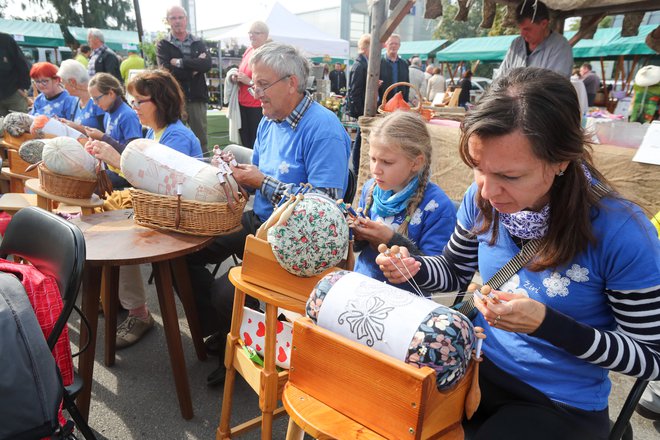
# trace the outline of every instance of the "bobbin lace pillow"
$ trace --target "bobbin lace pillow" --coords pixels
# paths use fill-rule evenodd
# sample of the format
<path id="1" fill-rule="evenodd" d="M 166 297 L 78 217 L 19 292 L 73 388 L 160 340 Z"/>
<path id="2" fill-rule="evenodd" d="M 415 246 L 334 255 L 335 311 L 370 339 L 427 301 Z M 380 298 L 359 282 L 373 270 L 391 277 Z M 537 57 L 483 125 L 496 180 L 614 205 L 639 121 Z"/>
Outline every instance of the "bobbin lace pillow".
<path id="1" fill-rule="evenodd" d="M 281 224 L 271 227 L 268 231 L 268 239 L 276 259 L 284 269 L 295 275 L 307 277 L 319 274 L 329 267 L 336 266 L 346 255 L 348 248 L 348 225 L 342 213 L 333 201 L 328 198 L 318 194 L 306 194 L 302 200 L 296 204 L 289 218 Z"/>
<path id="2" fill-rule="evenodd" d="M 419 367 L 428 366 L 436 371 L 436 385 L 439 390 L 448 389 L 464 377 L 470 362 L 472 350 L 477 345 L 473 326 L 469 319 L 459 312 L 442 305 L 433 303 L 430 312 L 423 317 L 404 340 L 409 341 L 405 353 L 405 362 Z M 370 346 L 369 340 L 372 329 L 390 325 L 398 326 L 403 320 L 386 322 L 380 318 L 389 313 L 388 304 L 372 300 L 362 301 L 367 307 L 355 307 L 352 301 L 344 301 L 347 309 L 333 320 L 348 322 L 347 326 L 331 329 L 355 341 Z M 356 273 L 348 271 L 338 271 L 327 275 L 320 280 L 312 291 L 306 305 L 306 313 L 316 324 L 323 324 L 323 319 L 319 321 L 319 316 L 328 295 L 336 294 L 331 288 L 345 276 Z M 390 303 L 402 302 L 412 295 L 408 292 L 386 285 L 375 280 L 370 280 L 360 285 L 360 289 L 352 294 L 355 298 L 368 296 L 365 292 L 373 288 L 393 289 L 401 293 L 388 293 Z M 365 286 L 371 281 L 373 286 Z M 393 300 L 392 296 L 401 295 Z M 401 331 L 396 327 L 395 333 Z M 422 301 L 433 301 L 424 299 Z"/>

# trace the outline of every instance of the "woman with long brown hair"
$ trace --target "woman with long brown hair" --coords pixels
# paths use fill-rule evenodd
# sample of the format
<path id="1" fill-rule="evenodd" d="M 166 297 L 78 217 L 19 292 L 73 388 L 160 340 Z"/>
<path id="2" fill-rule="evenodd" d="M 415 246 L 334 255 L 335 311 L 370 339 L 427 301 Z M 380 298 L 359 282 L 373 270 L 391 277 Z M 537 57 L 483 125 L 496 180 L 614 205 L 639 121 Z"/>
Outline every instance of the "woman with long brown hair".
<path id="1" fill-rule="evenodd" d="M 380 254 L 376 261 L 392 283 L 405 282 L 409 271 L 422 289 L 448 291 L 465 290 L 477 269 L 486 281 L 530 243 L 538 246 L 528 263 L 502 278 L 491 298 L 475 294 L 475 324 L 485 329 L 484 358 L 480 372 L 481 404 L 473 419 L 465 424 L 470 438 L 607 439 L 609 429 L 608 398 L 611 386 L 608 376 L 609 370 L 653 380 L 660 376 L 660 243 L 654 229 L 640 208 L 615 193 L 602 174 L 594 166 L 583 130 L 577 96 L 569 80 L 547 69 L 520 67 L 497 79 L 476 107 L 468 113 L 461 127 L 460 153 L 465 163 L 473 169 L 475 181 L 468 189 L 459 208 L 456 229 L 441 256 L 411 257 L 403 250 L 401 259 Z"/>

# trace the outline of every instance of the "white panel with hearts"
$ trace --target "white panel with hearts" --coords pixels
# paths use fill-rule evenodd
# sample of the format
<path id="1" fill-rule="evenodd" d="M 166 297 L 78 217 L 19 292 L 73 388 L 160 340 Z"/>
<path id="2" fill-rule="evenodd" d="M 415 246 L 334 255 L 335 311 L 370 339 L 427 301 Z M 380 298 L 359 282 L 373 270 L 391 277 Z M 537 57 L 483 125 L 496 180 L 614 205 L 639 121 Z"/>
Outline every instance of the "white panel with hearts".
<path id="1" fill-rule="evenodd" d="M 243 319 L 240 330 L 240 336 L 246 345 L 252 348 L 259 353 L 263 358 L 265 343 L 265 314 L 246 307 L 244 307 Z M 275 361 L 277 366 L 289 370 L 293 327 L 291 323 L 280 321 L 278 320 L 277 324 L 276 347 L 276 354 Z"/>

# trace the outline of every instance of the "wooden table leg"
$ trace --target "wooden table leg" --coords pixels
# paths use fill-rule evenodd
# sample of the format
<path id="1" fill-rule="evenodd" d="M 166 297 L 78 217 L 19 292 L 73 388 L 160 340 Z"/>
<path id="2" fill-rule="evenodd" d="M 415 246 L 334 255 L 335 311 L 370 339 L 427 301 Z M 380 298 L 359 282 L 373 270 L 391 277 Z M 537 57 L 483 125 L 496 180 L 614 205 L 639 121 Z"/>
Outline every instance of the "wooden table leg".
<path id="1" fill-rule="evenodd" d="M 304 431 L 296 424 L 292 418 L 290 418 L 288 424 L 286 436 L 286 440 L 303 440 L 304 436 Z"/>
<path id="2" fill-rule="evenodd" d="M 83 417 L 88 420 L 91 397 L 91 389 L 92 385 L 98 318 L 99 296 L 99 287 L 101 283 L 101 267 L 93 266 L 89 264 L 85 264 L 85 268 L 83 273 L 81 306 L 83 314 L 88 320 L 90 327 L 89 332 L 86 326 L 80 323 L 80 343 L 81 348 L 89 340 L 87 349 L 80 354 L 78 364 L 78 372 L 83 382 L 83 386 L 81 391 L 77 397 L 77 405 Z"/>
<path id="3" fill-rule="evenodd" d="M 116 347 L 116 340 L 118 305 L 119 266 L 104 266 L 102 272 L 101 293 L 104 306 L 105 328 L 104 360 L 105 366 L 113 366 L 115 363 Z"/>
<path id="4" fill-rule="evenodd" d="M 188 420 L 193 417 L 193 410 L 189 384 L 183 351 L 174 296 L 169 261 L 152 263 L 165 334 L 178 398 L 181 412 L 183 418 Z"/>
<path id="5" fill-rule="evenodd" d="M 270 303 L 266 303 L 265 321 L 266 321 L 265 337 L 264 358 L 264 367 L 261 373 L 261 390 L 259 404 L 262 411 L 262 417 L 261 439 L 268 440 L 272 438 L 273 420 L 273 413 L 277 407 L 277 401 L 278 375 L 275 364 L 276 350 L 277 319 L 278 307 Z"/>
<path id="6" fill-rule="evenodd" d="M 226 369 L 220 422 L 216 434 L 216 440 L 222 440 L 231 438 L 231 432 L 230 421 L 231 415 L 233 394 L 236 372 L 234 365 L 234 359 L 236 351 L 239 347 L 238 340 L 240 337 L 240 328 L 243 317 L 243 309 L 245 301 L 245 293 L 237 288 L 235 290 L 230 331 L 227 336 L 227 340 L 224 360 Z"/>
<path id="7" fill-rule="evenodd" d="M 50 212 L 52 211 L 52 205 L 50 202 L 50 200 L 40 195 L 37 195 L 37 205 L 38 207 Z"/>
<path id="8" fill-rule="evenodd" d="M 203 337 L 199 319 L 190 281 L 189 273 L 187 268 L 185 256 L 171 261 L 171 265 L 181 301 L 184 309 L 190 330 L 191 335 L 198 359 L 203 361 L 207 359 L 206 349 L 203 341 Z"/>

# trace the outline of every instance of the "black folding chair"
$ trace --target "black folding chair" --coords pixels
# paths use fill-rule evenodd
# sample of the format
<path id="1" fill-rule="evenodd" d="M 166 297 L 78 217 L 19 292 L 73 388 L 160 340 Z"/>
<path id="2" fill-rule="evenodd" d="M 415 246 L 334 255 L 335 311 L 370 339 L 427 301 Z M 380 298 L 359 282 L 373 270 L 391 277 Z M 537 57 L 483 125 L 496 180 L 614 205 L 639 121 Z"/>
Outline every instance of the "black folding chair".
<path id="1" fill-rule="evenodd" d="M 631 390 L 628 394 L 620 412 L 617 418 L 613 424 L 609 436 L 609 440 L 630 440 L 634 439 L 632 426 L 630 423 L 630 419 L 642 395 L 648 384 L 649 380 L 637 379 L 634 384 Z"/>
<path id="2" fill-rule="evenodd" d="M 84 237 L 79 228 L 58 216 L 37 207 L 30 207 L 19 210 L 13 217 L 0 244 L 0 258 L 7 258 L 10 254 L 32 264 L 44 274 L 53 276 L 56 280 L 63 300 L 63 309 L 47 341 L 48 347 L 52 350 L 66 325 L 75 304 L 81 283 L 86 254 Z M 80 432 L 88 440 L 97 439 L 75 404 L 75 398 L 82 388 L 82 380 L 74 374 L 74 381 L 71 385 L 64 387 L 63 398 L 63 406 L 73 419 Z"/>

